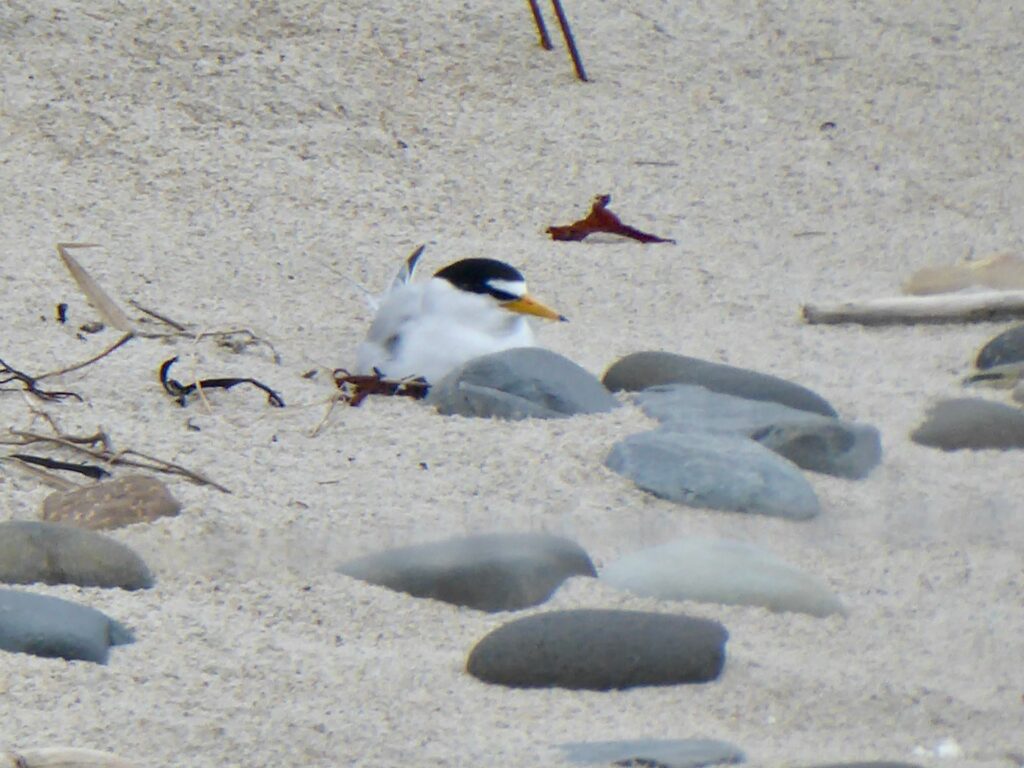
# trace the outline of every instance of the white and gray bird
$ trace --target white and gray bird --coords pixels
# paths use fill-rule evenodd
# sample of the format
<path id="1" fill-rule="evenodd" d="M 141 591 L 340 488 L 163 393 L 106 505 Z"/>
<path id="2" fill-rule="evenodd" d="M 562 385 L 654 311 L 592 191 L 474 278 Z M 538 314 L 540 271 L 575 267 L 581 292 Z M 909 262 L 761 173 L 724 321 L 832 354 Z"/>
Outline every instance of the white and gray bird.
<path id="1" fill-rule="evenodd" d="M 379 299 L 376 315 L 366 337 L 357 350 L 356 374 L 371 374 L 376 370 L 389 379 L 421 377 L 434 384 L 456 367 L 475 357 L 511 348 L 537 346 L 528 316 L 565 321 L 565 317 L 527 295 L 525 278 L 518 270 L 504 262 L 487 258 L 471 258 L 458 261 L 443 268 L 427 281 L 412 282 L 422 250 L 421 246 L 407 260 L 386 293 Z"/>

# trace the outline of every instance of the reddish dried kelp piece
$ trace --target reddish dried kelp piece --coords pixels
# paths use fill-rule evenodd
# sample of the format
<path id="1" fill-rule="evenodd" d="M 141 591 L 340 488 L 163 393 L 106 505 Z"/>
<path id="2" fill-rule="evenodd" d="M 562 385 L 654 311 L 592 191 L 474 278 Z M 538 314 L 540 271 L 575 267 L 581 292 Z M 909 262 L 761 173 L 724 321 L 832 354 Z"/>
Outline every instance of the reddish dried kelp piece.
<path id="1" fill-rule="evenodd" d="M 567 226 L 550 226 L 547 231 L 555 241 L 581 241 L 589 235 L 595 233 L 609 233 L 637 240 L 644 243 L 676 243 L 671 239 L 665 239 L 642 231 L 622 223 L 618 216 L 607 209 L 611 196 L 606 194 L 597 196 L 587 217 Z"/>
<path id="2" fill-rule="evenodd" d="M 374 368 L 374 374 L 359 375 L 351 374 L 344 369 L 336 369 L 333 374 L 336 385 L 341 391 L 341 398 L 354 407 L 359 406 L 365 398 L 371 395 L 399 396 L 422 399 L 428 395 L 429 385 L 424 378 L 410 378 L 398 380 L 385 379 L 380 371 Z"/>

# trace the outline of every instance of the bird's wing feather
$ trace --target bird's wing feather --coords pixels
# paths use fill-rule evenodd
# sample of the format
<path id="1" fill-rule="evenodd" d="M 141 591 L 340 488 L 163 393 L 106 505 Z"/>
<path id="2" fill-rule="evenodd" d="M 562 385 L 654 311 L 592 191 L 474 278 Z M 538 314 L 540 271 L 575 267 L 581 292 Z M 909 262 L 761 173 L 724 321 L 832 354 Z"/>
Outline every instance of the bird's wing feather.
<path id="1" fill-rule="evenodd" d="M 412 281 L 419 261 L 425 249 L 425 245 L 419 245 L 412 253 L 403 264 L 391 284 L 389 292 L 394 290 L 399 287 Z"/>

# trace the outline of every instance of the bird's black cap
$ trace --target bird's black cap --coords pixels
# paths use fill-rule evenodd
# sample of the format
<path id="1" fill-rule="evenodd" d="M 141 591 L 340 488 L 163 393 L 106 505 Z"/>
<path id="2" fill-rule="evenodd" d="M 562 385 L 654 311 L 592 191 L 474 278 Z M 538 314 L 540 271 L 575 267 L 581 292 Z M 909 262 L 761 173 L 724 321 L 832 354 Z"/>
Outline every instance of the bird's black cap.
<path id="1" fill-rule="evenodd" d="M 434 276 L 446 280 L 459 289 L 475 293 L 491 295 L 502 301 L 514 300 L 520 296 L 498 287 L 504 284 L 525 284 L 525 279 L 519 271 L 507 263 L 498 260 L 486 258 L 468 258 L 449 265 L 436 272 Z"/>

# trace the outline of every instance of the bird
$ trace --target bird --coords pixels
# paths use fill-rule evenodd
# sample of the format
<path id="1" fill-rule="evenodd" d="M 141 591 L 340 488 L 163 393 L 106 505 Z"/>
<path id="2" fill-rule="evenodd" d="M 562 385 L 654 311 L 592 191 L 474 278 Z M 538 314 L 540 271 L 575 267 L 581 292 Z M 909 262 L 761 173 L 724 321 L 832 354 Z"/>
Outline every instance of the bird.
<path id="1" fill-rule="evenodd" d="M 532 316 L 555 321 L 566 321 L 564 316 L 534 299 L 527 292 L 525 279 L 520 271 L 505 262 L 490 258 L 466 258 L 442 267 L 428 281 L 412 282 L 424 247 L 420 245 L 405 262 L 387 291 L 375 302 L 377 311 L 365 339 L 357 348 L 356 374 L 393 379 L 421 378 L 430 384 L 436 383 L 452 370 L 475 357 L 512 348 L 537 346 L 534 333 L 527 318 Z"/>

